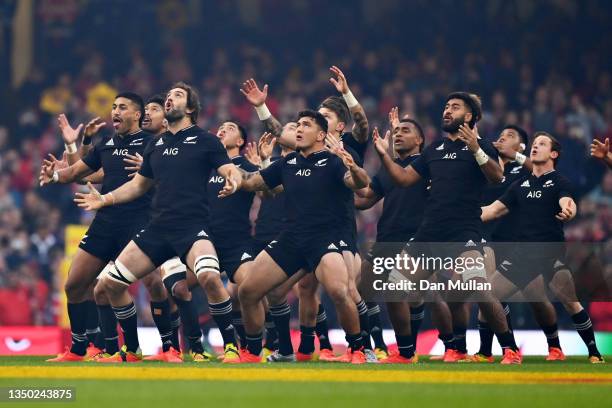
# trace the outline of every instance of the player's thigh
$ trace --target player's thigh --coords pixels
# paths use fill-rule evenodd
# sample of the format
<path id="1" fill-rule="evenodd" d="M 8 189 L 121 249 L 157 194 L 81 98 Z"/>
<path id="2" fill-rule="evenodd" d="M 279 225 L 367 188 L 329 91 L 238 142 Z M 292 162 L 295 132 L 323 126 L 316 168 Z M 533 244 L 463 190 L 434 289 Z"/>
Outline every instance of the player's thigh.
<path id="1" fill-rule="evenodd" d="M 266 251 L 262 251 L 257 256 L 253 262 L 249 272 L 245 277 L 240 286 L 239 293 L 241 299 L 244 297 L 259 299 L 263 298 L 270 291 L 288 280 L 296 283 L 302 275 L 299 272 L 289 277 L 285 272 L 272 258 Z"/>
<path id="2" fill-rule="evenodd" d="M 316 297 L 318 292 L 319 284 L 315 274 L 311 273 L 305 275 L 298 283 L 297 288 L 298 286 L 299 296 L 300 298 L 305 297 Z"/>
<path id="3" fill-rule="evenodd" d="M 197 274 L 197 270 L 194 264 L 203 257 L 212 256 L 217 259 L 217 255 L 214 247 L 211 241 L 202 239 L 201 240 L 195 241 L 187 253 L 185 258 L 186 260 L 186 265 L 193 270 Z M 218 260 L 217 262 L 217 269 L 218 267 Z"/>
<path id="4" fill-rule="evenodd" d="M 556 272 L 548 284 L 549 288 L 556 298 L 566 306 L 566 304 L 574 303 L 578 301 L 573 277 L 569 269 L 565 268 L 557 271 Z"/>
<path id="5" fill-rule="evenodd" d="M 234 283 L 238 286 L 245 280 L 247 275 L 249 274 L 251 269 L 252 269 L 253 261 L 249 261 L 249 262 L 242 263 L 236 270 L 233 274 L 233 279 Z"/>
<path id="6" fill-rule="evenodd" d="M 336 300 L 348 295 L 349 274 L 343 258 L 341 254 L 334 252 L 330 252 L 323 255 L 315 271 L 316 277 L 330 297 Z"/>
<path id="7" fill-rule="evenodd" d="M 127 245 L 121 252 L 115 262 L 115 266 L 119 268 L 122 266 L 137 280 L 142 278 L 156 269 L 156 267 L 152 260 L 146 255 L 134 241 L 130 241 Z"/>
<path id="8" fill-rule="evenodd" d="M 510 297 L 518 291 L 519 291 L 519 288 L 501 273 L 496 271 L 489 277 L 489 281 L 491 284 L 494 296 L 501 301 L 504 301 Z"/>

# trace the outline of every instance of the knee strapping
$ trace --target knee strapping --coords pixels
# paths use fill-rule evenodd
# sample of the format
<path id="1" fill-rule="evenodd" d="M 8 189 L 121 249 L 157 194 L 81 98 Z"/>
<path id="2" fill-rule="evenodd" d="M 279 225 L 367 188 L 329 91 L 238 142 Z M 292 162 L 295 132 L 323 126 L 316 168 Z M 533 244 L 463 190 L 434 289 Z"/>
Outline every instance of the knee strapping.
<path id="1" fill-rule="evenodd" d="M 219 260 L 218 260 L 217 256 L 213 255 L 205 255 L 201 256 L 195 259 L 193 270 L 197 278 L 200 274 L 210 272 L 220 274 Z"/>
<path id="2" fill-rule="evenodd" d="M 128 286 L 133 283 L 138 279 L 117 259 L 112 266 L 107 270 L 105 277 L 116 282 L 118 282 Z"/>

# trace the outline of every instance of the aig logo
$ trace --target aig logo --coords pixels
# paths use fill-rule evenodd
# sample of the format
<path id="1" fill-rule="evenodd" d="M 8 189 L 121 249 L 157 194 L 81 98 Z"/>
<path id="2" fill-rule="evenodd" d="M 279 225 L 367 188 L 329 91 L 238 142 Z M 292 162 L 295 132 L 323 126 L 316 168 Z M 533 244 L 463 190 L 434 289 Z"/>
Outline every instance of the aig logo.
<path id="1" fill-rule="evenodd" d="M 128 155 L 128 149 L 115 149 L 112 154 L 113 155 L 124 156 Z"/>
<path id="2" fill-rule="evenodd" d="M 225 181 L 224 177 L 218 175 L 216 176 L 212 176 L 209 181 L 209 183 L 224 183 Z"/>
<path id="3" fill-rule="evenodd" d="M 306 177 L 311 175 L 311 170 L 309 169 L 301 169 L 297 171 L 295 175 L 298 176 L 302 176 Z"/>
<path id="4" fill-rule="evenodd" d="M 444 155 L 443 159 L 456 159 L 457 157 L 457 153 L 453 152 L 454 153 L 448 153 Z"/>
<path id="5" fill-rule="evenodd" d="M 174 156 L 178 155 L 179 149 L 177 148 L 166 148 L 163 153 L 162 155 L 170 155 Z"/>
<path id="6" fill-rule="evenodd" d="M 531 191 L 527 194 L 527 198 L 541 198 L 542 194 L 542 191 L 538 190 L 539 191 Z"/>

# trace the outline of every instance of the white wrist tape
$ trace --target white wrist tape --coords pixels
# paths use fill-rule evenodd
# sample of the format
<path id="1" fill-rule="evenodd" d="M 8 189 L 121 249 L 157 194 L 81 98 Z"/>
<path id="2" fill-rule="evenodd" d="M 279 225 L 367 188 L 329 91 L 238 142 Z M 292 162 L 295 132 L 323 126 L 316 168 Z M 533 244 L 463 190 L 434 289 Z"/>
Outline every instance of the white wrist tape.
<path id="1" fill-rule="evenodd" d="M 270 166 L 271 162 L 270 158 L 267 158 L 261 162 L 261 168 L 264 169 Z"/>
<path id="2" fill-rule="evenodd" d="M 263 104 L 255 107 L 256 112 L 258 116 L 261 121 L 265 120 L 271 117 L 272 115 L 266 104 L 265 103 Z"/>
<path id="3" fill-rule="evenodd" d="M 75 142 L 70 144 L 65 144 L 65 149 L 68 154 L 73 154 L 77 153 L 78 150 Z"/>
<path id="4" fill-rule="evenodd" d="M 342 96 L 347 104 L 349 108 L 349 109 L 359 105 L 359 103 L 350 90 L 346 93 L 342 94 Z"/>
<path id="5" fill-rule="evenodd" d="M 518 152 L 517 152 L 515 156 L 515 161 L 521 165 L 521 166 L 524 165 L 525 162 L 527 158 L 525 155 Z"/>
<path id="6" fill-rule="evenodd" d="M 479 166 L 481 166 L 487 163 L 489 159 L 489 156 L 481 149 L 483 148 L 479 148 L 479 149 L 475 154 L 474 152 L 474 156 Z"/>
<path id="7" fill-rule="evenodd" d="M 53 184 L 54 183 L 58 183 L 59 181 L 59 175 L 58 171 L 54 171 L 52 177 Z"/>

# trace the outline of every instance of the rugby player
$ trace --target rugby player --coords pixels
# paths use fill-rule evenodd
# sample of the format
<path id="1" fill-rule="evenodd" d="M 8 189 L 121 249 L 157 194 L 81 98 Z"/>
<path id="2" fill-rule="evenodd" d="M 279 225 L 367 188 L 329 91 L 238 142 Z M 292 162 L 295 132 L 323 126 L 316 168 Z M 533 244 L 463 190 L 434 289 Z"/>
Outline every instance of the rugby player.
<path id="1" fill-rule="evenodd" d="M 83 296 L 109 261 L 113 260 L 136 232 L 148 222 L 151 194 L 145 194 L 137 200 L 126 205 L 102 210 L 98 212 L 80 244 L 71 266 L 65 288 L 68 301 L 68 309 L 72 333 L 72 345 L 70 350 L 49 361 L 55 362 L 70 361 L 82 361 L 87 343 L 83 333 L 87 317 Z M 116 134 L 102 140 L 86 156 L 67 168 L 60 170 L 54 170 L 55 163 L 46 160 L 40 173 L 40 184 L 44 185 L 55 182 L 66 183 L 77 181 L 102 169 L 104 173 L 102 183 L 102 191 L 107 192 L 121 185 L 130 179 L 131 170 L 126 167 L 124 158 L 143 152 L 147 143 L 152 139 L 152 135 L 141 130 L 140 126 L 144 115 L 144 104 L 140 96 L 128 92 L 118 94 L 114 101 L 111 115 Z M 168 313 L 156 321 L 165 350 L 169 350 L 172 346 L 170 321 Z M 108 327 L 105 338 L 106 353 L 118 355 L 117 337 L 110 335 L 114 328 Z M 78 137 L 78 133 L 72 129 L 63 116 L 62 133 Z M 106 318 L 104 304 L 100 303 L 102 326 L 110 319 Z M 71 155 L 76 151 L 76 147 L 70 143 L 67 147 Z M 102 297 L 96 296 L 98 302 L 103 302 Z M 163 304 L 168 310 L 167 298 Z M 101 361 L 103 357 L 95 359 Z"/>
<path id="2" fill-rule="evenodd" d="M 302 111 L 299 115 L 296 140 L 299 153 L 292 153 L 277 161 L 267 168 L 251 175 L 244 180 L 243 187 L 248 190 L 258 190 L 273 189 L 282 185 L 288 205 L 296 212 L 291 226 L 286 229 L 258 255 L 250 273 L 240 287 L 239 295 L 242 306 L 247 337 L 247 349 L 241 356 L 241 362 L 260 362 L 262 331 L 264 317 L 262 300 L 269 291 L 284 283 L 292 285 L 305 275 L 303 267 L 314 273 L 334 302 L 342 325 L 346 332 L 352 363 L 365 362 L 356 306 L 348 294 L 348 272 L 342 258 L 337 231 L 339 216 L 345 209 L 345 197 L 355 190 L 368 186 L 369 178 L 364 170 L 355 164 L 350 155 L 342 149 L 335 149 L 336 155 L 325 149 L 325 140 L 328 129 L 327 121 L 320 113 L 313 111 Z"/>
<path id="3" fill-rule="evenodd" d="M 134 304 L 127 290 L 128 285 L 145 276 L 167 260 L 177 256 L 194 271 L 199 282 L 207 294 L 211 312 L 223 336 L 225 347 L 225 362 L 237 362 L 239 358 L 235 343 L 234 330 L 231 324 L 231 300 L 220 278 L 219 263 L 213 244 L 210 240 L 209 217 L 206 194 L 206 183 L 211 170 L 216 169 L 226 180 L 225 190 L 234 191 L 239 187 L 241 176 L 238 169 L 231 163 L 225 150 L 216 136 L 204 131 L 195 125 L 201 107 L 196 90 L 188 84 L 176 83 L 168 93 L 165 102 L 165 112 L 169 130 L 146 147 L 142 167 L 134 178 L 120 187 L 103 195 L 90 185 L 90 193 L 77 193 L 75 201 L 81 208 L 92 210 L 129 203 L 146 194 L 155 184 L 157 196 L 153 202 L 153 216 L 151 222 L 134 237 L 119 255 L 110 271 L 100 280 L 95 290 L 104 291 L 108 296 L 125 334 L 126 350 L 118 357 L 107 362 L 140 361 L 137 323 Z"/>
<path id="4" fill-rule="evenodd" d="M 504 257 L 503 261 L 507 261 L 506 266 L 512 270 L 502 272 L 507 278 L 515 281 L 520 289 L 531 298 L 544 293 L 546 284 L 571 317 L 577 331 L 587 347 L 591 363 L 604 363 L 603 359 L 597 348 L 592 324 L 588 314 L 577 299 L 573 277 L 565 264 L 565 253 L 563 223 L 575 218 L 577 211 L 569 181 L 554 169 L 561 154 L 561 145 L 553 136 L 545 132 L 536 132 L 531 150 L 530 156 L 533 168 L 532 173 L 516 180 L 497 201 L 482 208 L 482 221 L 487 222 L 514 212 L 520 214 L 517 219 L 518 224 L 516 242 L 540 243 L 540 247 L 534 247 L 530 244 L 533 250 L 529 251 L 522 247 L 517 248 L 510 256 Z"/>
<path id="5" fill-rule="evenodd" d="M 447 98 L 442 120 L 442 128 L 446 133 L 445 137 L 434 142 L 425 149 L 419 158 L 406 167 L 396 164 L 390 156 L 382 138 L 377 136 L 374 141 L 378 153 L 384 166 L 395 183 L 404 186 L 412 185 L 422 179 L 431 180 L 431 189 L 427 200 L 422 223 L 414 237 L 414 244 L 436 242 L 455 243 L 448 246 L 461 258 L 472 258 L 483 257 L 481 247 L 482 236 L 479 206 L 482 191 L 488 181 L 499 183 L 504 175 L 497 161 L 498 155 L 492 145 L 478 138 L 473 129 L 482 114 L 479 102 L 467 92 L 453 92 Z M 479 306 L 499 339 L 504 351 L 503 364 L 520 364 L 522 361 L 512 333 L 508 328 L 501 304 L 491 293 L 479 291 Z M 464 273 L 461 277 L 465 282 L 475 279 L 478 283 L 486 281 L 486 271 L 482 268 L 474 268 L 469 275 Z M 452 304 L 453 322 L 464 306 L 460 303 Z M 445 359 L 457 361 L 466 358 L 466 354 L 456 352 L 455 359 Z M 421 275 L 424 271 L 417 271 L 416 279 Z"/>

